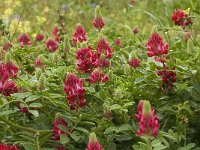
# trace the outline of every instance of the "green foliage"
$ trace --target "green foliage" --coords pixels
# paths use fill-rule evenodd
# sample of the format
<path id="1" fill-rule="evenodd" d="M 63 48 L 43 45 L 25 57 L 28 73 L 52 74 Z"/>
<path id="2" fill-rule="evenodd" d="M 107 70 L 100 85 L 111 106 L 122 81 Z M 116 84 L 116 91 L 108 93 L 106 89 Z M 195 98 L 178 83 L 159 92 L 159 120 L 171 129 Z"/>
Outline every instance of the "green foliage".
<path id="1" fill-rule="evenodd" d="M 13 4 L 13 6 L 8 5 L 9 1 L 3 1 L 0 7 L 3 16 L 1 22 L 0 31 L 5 31 L 6 34 L 0 36 L 0 44 L 3 45 L 7 41 L 12 41 L 12 47 L 6 53 L 4 58 L 2 49 L 0 52 L 0 63 L 13 61 L 19 67 L 18 77 L 14 80 L 19 90 L 18 92 L 7 96 L 0 95 L 0 143 L 15 144 L 20 146 L 22 150 L 53 150 L 56 146 L 63 145 L 66 149 L 75 150 L 81 150 L 85 149 L 91 132 L 95 133 L 104 150 L 198 150 L 200 146 L 199 136 L 200 132 L 199 124 L 200 124 L 200 48 L 200 29 L 200 4 L 194 0 L 182 0 L 182 2 L 173 0 L 149 0 L 137 1 L 133 7 L 128 0 L 121 0 L 117 1 L 111 0 L 86 0 L 68 1 L 61 0 L 57 1 L 53 0 L 44 1 L 26 0 L 10 0 Z M 113 50 L 113 55 L 110 61 L 110 67 L 102 70 L 109 76 L 109 81 L 105 83 L 93 84 L 87 82 L 90 78 L 90 74 L 81 72 L 77 70 L 76 61 L 76 53 L 77 49 L 90 46 L 96 51 L 98 39 L 103 36 L 109 43 Z M 169 52 L 166 56 L 168 68 L 174 68 L 177 75 L 177 79 L 173 91 L 169 93 L 162 91 L 162 77 L 157 75 L 157 71 L 163 64 L 147 56 L 147 50 L 146 45 L 150 35 L 154 31 L 159 32 L 167 43 L 169 43 Z M 138 121 L 133 117 L 137 110 L 137 105 L 140 100 L 148 100 L 155 110 L 155 114 L 159 117 L 160 129 L 157 137 L 141 137 L 136 134 L 139 127 Z M 71 109 L 68 103 L 63 89 L 65 77 L 70 73 L 74 73 L 80 78 L 84 79 L 83 84 L 85 90 L 86 106 L 76 111 Z M 184 40 L 185 30 L 172 24 L 171 18 L 171 14 L 176 8 L 181 8 L 185 10 L 191 8 L 190 12 L 194 22 L 192 27 L 187 30 L 192 34 L 187 42 Z M 45 41 L 53 36 L 51 32 L 55 24 L 60 25 L 59 16 L 65 22 L 62 37 L 63 41 L 59 42 L 58 52 L 51 53 L 46 50 Z M 52 139 L 53 131 L 53 122 L 57 113 L 61 113 L 68 126 L 59 125 L 59 129 L 69 133 L 67 134 L 61 134 L 59 142 Z M 79 43 L 74 47 L 72 38 L 75 26 L 79 21 L 87 31 L 87 42 Z M 92 21 L 95 15 L 95 5 L 101 5 L 101 15 L 105 21 L 105 26 L 100 33 L 92 28 Z M 19 33 L 28 32 L 32 41 L 32 45 L 21 48 L 17 40 Z M 135 68 L 131 68 L 128 64 L 129 59 L 133 57 L 141 60 L 139 67 Z M 40 32 L 45 34 L 44 41 L 36 43 L 33 38 L 35 34 Z M 35 68 L 34 64 L 38 57 L 46 67 Z M 115 43 L 115 39 L 120 39 L 123 47 L 118 47 Z M 133 27 L 139 27 L 139 33 L 135 35 L 132 31 Z M 17 20 L 18 26 L 13 18 L 15 15 L 21 19 Z M 22 113 L 21 106 L 27 109 L 27 113 Z M 148 102 L 147 112 L 150 112 L 150 105 Z M 12 14 L 8 14 L 9 7 L 12 10 Z M 57 11 L 58 8 L 61 12 L 60 16 Z M 27 26 L 27 21 L 30 22 Z"/>

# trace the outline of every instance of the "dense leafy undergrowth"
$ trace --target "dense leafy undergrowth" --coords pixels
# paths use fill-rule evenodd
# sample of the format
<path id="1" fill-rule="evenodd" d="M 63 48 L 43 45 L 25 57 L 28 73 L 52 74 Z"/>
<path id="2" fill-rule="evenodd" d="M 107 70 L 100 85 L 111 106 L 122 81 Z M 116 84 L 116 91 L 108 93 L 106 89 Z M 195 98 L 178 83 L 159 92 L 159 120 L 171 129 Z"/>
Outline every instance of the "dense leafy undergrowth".
<path id="1" fill-rule="evenodd" d="M 126 26 L 130 31 L 128 40 L 123 40 L 121 35 L 117 33 L 113 26 L 104 30 L 106 23 L 100 13 L 100 9 L 97 5 L 93 22 L 94 29 L 87 32 L 81 24 L 77 24 L 72 35 L 66 33 L 62 14 L 58 11 L 58 21 L 51 34 L 41 31 L 36 34 L 35 38 L 31 38 L 28 33 L 21 33 L 17 40 L 11 36 L 5 25 L 1 23 L 0 75 L 0 150 L 54 150 L 102 150 L 163 150 L 181 150 L 200 149 L 200 131 L 199 127 L 200 121 L 200 70 L 199 66 L 200 48 L 200 37 L 193 34 L 192 26 L 199 21 L 200 12 L 194 9 L 188 10 L 177 9 L 172 12 L 170 21 L 173 26 L 167 27 L 157 18 L 146 11 L 140 13 L 145 13 L 157 21 L 151 33 L 145 36 L 138 35 L 139 28 L 130 29 Z M 171 37 L 169 32 L 173 32 L 175 36 Z"/>

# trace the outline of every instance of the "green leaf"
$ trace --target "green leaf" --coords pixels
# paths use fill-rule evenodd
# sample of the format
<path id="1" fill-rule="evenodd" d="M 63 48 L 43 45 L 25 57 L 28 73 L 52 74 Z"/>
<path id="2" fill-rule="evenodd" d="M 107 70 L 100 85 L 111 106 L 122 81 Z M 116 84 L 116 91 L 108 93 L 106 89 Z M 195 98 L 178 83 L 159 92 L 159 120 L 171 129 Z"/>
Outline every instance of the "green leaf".
<path id="1" fill-rule="evenodd" d="M 119 104 L 115 104 L 111 106 L 110 105 L 110 110 L 114 110 L 121 109 L 121 106 Z"/>
<path id="2" fill-rule="evenodd" d="M 81 127 L 79 127 L 74 128 L 77 130 L 85 133 L 87 134 L 91 133 L 86 129 Z"/>
<path id="3" fill-rule="evenodd" d="M 154 61 L 156 62 L 154 62 L 157 67 L 163 67 L 163 64 L 160 62 Z"/>
<path id="4" fill-rule="evenodd" d="M 192 10 L 192 12 L 197 13 L 195 14 L 200 15 L 200 11 L 196 10 Z"/>
<path id="5" fill-rule="evenodd" d="M 27 97 L 33 94 L 30 92 L 25 92 L 23 93 L 16 93 L 12 94 L 12 96 L 18 99 L 22 99 Z"/>
<path id="6" fill-rule="evenodd" d="M 0 115 L 3 115 L 1 116 L 6 115 L 12 114 L 19 111 L 20 110 L 17 109 L 13 110 L 8 110 L 1 112 L 0 111 Z"/>
<path id="7" fill-rule="evenodd" d="M 65 144 L 69 142 L 70 140 L 68 136 L 64 134 L 61 134 L 60 137 L 60 142 L 61 144 Z"/>
<path id="8" fill-rule="evenodd" d="M 119 136 L 116 138 L 118 141 L 128 141 L 132 139 L 133 138 L 129 135 L 123 134 Z"/>
<path id="9" fill-rule="evenodd" d="M 197 145 L 194 143 L 189 143 L 186 147 L 189 149 L 193 148 Z"/>
<path id="10" fill-rule="evenodd" d="M 140 150 L 140 146 L 135 144 L 136 145 L 132 145 L 133 149 L 136 150 Z"/>
<path id="11" fill-rule="evenodd" d="M 151 145 L 154 147 L 155 147 L 161 144 L 160 140 L 158 139 L 156 139 L 152 141 Z"/>
<path id="12" fill-rule="evenodd" d="M 105 134 L 114 133 L 112 132 L 117 132 L 118 131 L 117 127 L 110 127 L 106 129 L 104 133 Z"/>
<path id="13" fill-rule="evenodd" d="M 168 147 L 162 144 L 158 144 L 160 145 L 155 146 L 153 150 L 162 150 L 167 148 Z"/>
<path id="14" fill-rule="evenodd" d="M 74 131 L 71 135 L 70 133 L 71 138 L 75 141 L 77 142 L 81 137 L 81 136 L 80 132 L 76 131 Z"/>
<path id="15" fill-rule="evenodd" d="M 118 132 L 125 131 L 129 131 L 133 128 L 128 124 L 123 124 L 125 125 L 121 125 L 118 130 Z"/>
<path id="16" fill-rule="evenodd" d="M 28 102 L 33 101 L 41 97 L 41 95 L 33 95 L 29 96 L 28 98 L 26 98 L 25 102 Z"/>
<path id="17" fill-rule="evenodd" d="M 137 84 L 143 82 L 145 78 L 143 77 L 139 77 L 135 79 L 134 84 Z"/>
<path id="18" fill-rule="evenodd" d="M 36 146 L 34 144 L 30 143 L 24 143 L 23 145 L 25 149 L 26 150 L 37 150 Z"/>
<path id="19" fill-rule="evenodd" d="M 31 107 L 41 107 L 44 106 L 40 103 L 32 103 L 28 106 Z"/>
<path id="20" fill-rule="evenodd" d="M 116 150 L 116 145 L 112 140 L 108 145 L 107 150 Z"/>
<path id="21" fill-rule="evenodd" d="M 38 111 L 36 110 L 30 110 L 28 111 L 36 117 L 40 116 L 39 115 Z"/>
<path id="22" fill-rule="evenodd" d="M 63 131 L 66 132 L 68 131 L 66 127 L 66 126 L 60 124 L 59 126 L 58 124 L 58 128 Z"/>
<path id="23" fill-rule="evenodd" d="M 126 108 L 127 107 L 131 106 L 136 102 L 132 101 L 127 103 L 126 103 L 122 106 Z"/>

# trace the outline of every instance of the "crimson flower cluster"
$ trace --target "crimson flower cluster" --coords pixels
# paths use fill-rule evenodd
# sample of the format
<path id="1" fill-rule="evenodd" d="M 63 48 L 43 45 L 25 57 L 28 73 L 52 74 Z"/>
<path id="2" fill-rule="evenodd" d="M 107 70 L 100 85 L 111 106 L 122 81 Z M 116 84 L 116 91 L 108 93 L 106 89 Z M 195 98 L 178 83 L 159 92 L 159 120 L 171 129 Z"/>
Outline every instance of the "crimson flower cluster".
<path id="1" fill-rule="evenodd" d="M 102 150 L 102 146 L 101 145 L 98 141 L 96 137 L 96 134 L 95 133 L 91 133 L 89 138 L 89 142 L 87 146 L 86 150 Z"/>
<path id="2" fill-rule="evenodd" d="M 116 45 L 121 48 L 122 46 L 121 40 L 120 39 L 116 39 L 115 42 Z"/>
<path id="3" fill-rule="evenodd" d="M 82 48 L 77 50 L 76 54 L 76 58 L 77 60 L 76 64 L 79 70 L 83 72 L 92 72 L 93 69 L 96 68 L 96 54 L 91 50 L 94 50 L 90 47 L 86 47 L 88 48 Z"/>
<path id="4" fill-rule="evenodd" d="M 129 61 L 129 65 L 135 69 L 136 68 L 140 65 L 140 60 L 137 58 L 131 58 Z"/>
<path id="5" fill-rule="evenodd" d="M 77 24 L 76 29 L 73 35 L 73 39 L 74 45 L 76 45 L 78 41 L 79 42 L 87 41 L 86 35 L 86 31 L 84 29 L 82 25 L 78 25 Z"/>
<path id="6" fill-rule="evenodd" d="M 107 41 L 103 38 L 99 40 L 97 46 L 97 66 L 100 67 L 107 67 L 105 68 L 109 67 L 109 63 L 108 58 L 109 60 L 112 56 L 112 49 L 109 45 Z"/>
<path id="7" fill-rule="evenodd" d="M 1 63 L 0 66 L 0 93 L 1 93 L 5 96 L 10 96 L 10 94 L 17 92 L 17 88 L 13 80 L 9 78 L 11 77 L 11 76 L 15 78 L 17 77 L 18 69 L 12 62 L 5 64 Z"/>
<path id="8" fill-rule="evenodd" d="M 5 42 L 2 46 L 2 50 L 5 51 L 11 48 L 12 48 L 12 43 L 9 41 Z"/>
<path id="9" fill-rule="evenodd" d="M 25 46 L 31 45 L 31 41 L 28 35 L 29 34 L 21 34 L 18 39 L 19 43 L 20 43 L 20 47 L 23 48 Z"/>
<path id="10" fill-rule="evenodd" d="M 163 55 L 164 54 L 168 54 L 168 43 L 163 43 L 163 40 L 161 36 L 157 33 L 153 33 L 150 38 L 147 45 L 148 51 L 148 57 L 157 56 Z"/>
<path id="11" fill-rule="evenodd" d="M 109 79 L 108 75 L 107 74 L 103 75 L 99 70 L 95 70 L 91 73 L 90 78 L 90 83 L 102 83 L 100 82 L 104 83 L 108 81 Z"/>
<path id="12" fill-rule="evenodd" d="M 39 42 L 43 41 L 44 37 L 44 34 L 37 34 L 35 38 L 35 41 L 38 42 Z"/>
<path id="13" fill-rule="evenodd" d="M 162 90 L 167 90 L 168 94 L 169 93 L 173 90 L 174 86 L 174 84 L 176 81 L 176 72 L 172 70 L 175 70 L 175 68 L 173 68 L 170 70 L 165 64 L 163 70 L 159 70 L 158 69 L 157 74 L 162 77 L 163 87 L 162 85 Z"/>
<path id="14" fill-rule="evenodd" d="M 60 40 L 60 38 L 58 34 L 59 31 L 58 26 L 55 26 L 53 29 L 52 33 L 54 37 L 54 38 L 58 43 Z"/>
<path id="15" fill-rule="evenodd" d="M 181 9 L 178 9 L 174 11 L 171 17 L 171 18 L 175 25 L 180 26 L 182 26 L 184 28 L 187 26 L 191 25 L 194 23 L 192 21 L 185 12 Z"/>
<path id="16" fill-rule="evenodd" d="M 101 30 L 104 26 L 104 21 L 102 17 L 95 17 L 95 19 L 93 21 L 93 25 L 96 29 Z"/>
<path id="17" fill-rule="evenodd" d="M 59 116 L 60 117 L 56 117 L 53 124 L 53 137 L 52 137 L 54 141 L 59 141 L 60 139 L 60 135 L 62 134 L 66 134 L 67 136 L 67 133 L 59 128 L 59 125 L 61 125 L 65 127 L 69 126 L 68 125 L 66 121 L 61 117 Z"/>
<path id="18" fill-rule="evenodd" d="M 49 52 L 55 52 L 58 48 L 58 46 L 55 40 L 53 39 L 48 39 L 46 42 L 46 47 Z"/>
<path id="19" fill-rule="evenodd" d="M 36 58 L 35 60 L 34 67 L 37 68 L 39 67 L 44 68 L 47 66 L 41 62 L 43 61 L 39 58 Z"/>
<path id="20" fill-rule="evenodd" d="M 139 103 L 137 110 L 137 114 L 135 114 L 135 119 L 139 121 L 139 128 L 137 132 L 138 135 L 141 136 L 145 135 L 156 136 L 158 135 L 158 129 L 160 128 L 159 121 L 158 123 L 159 118 L 154 114 L 154 109 L 152 108 L 150 108 L 150 112 L 146 113 L 144 113 L 145 105 L 144 107 L 144 102 L 142 99 Z"/>
<path id="21" fill-rule="evenodd" d="M 66 76 L 66 79 L 64 85 L 64 89 L 67 95 L 68 102 L 70 106 L 70 107 L 72 110 L 76 110 L 80 107 L 84 107 L 85 105 L 86 100 L 85 100 L 84 96 L 85 90 L 82 85 L 82 80 L 77 78 L 78 77 L 74 74 L 70 74 Z"/>
<path id="22" fill-rule="evenodd" d="M 18 148 L 18 147 L 14 145 L 10 146 L 6 144 L 0 144 L 0 150 L 20 150 L 20 148 Z"/>

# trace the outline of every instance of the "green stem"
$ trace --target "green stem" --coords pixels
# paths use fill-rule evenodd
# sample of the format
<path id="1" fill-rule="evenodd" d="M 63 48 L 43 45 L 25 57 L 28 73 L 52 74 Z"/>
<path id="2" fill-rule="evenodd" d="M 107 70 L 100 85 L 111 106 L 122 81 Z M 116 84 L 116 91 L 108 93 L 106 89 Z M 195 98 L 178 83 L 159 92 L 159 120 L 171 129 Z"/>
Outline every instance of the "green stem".
<path id="1" fill-rule="evenodd" d="M 8 120 L 1 116 L 0 117 L 0 121 L 2 121 L 8 125 L 12 126 L 12 127 L 20 129 L 34 134 L 35 133 L 37 132 L 34 130 L 34 129 L 22 126 L 14 123 Z"/>
<path id="2" fill-rule="evenodd" d="M 40 149 L 39 137 L 40 135 L 38 131 L 36 134 L 37 149 L 37 150 L 41 150 Z"/>
<path id="3" fill-rule="evenodd" d="M 147 150 L 152 150 L 151 145 L 151 141 L 147 136 Z"/>
<path id="4" fill-rule="evenodd" d="M 52 130 L 35 130 L 31 128 L 22 126 L 12 122 L 1 116 L 0 117 L 0 121 L 1 121 L 14 128 L 15 128 L 25 131 L 35 134 L 38 133 L 42 134 L 40 133 L 45 133 L 52 132 Z"/>

